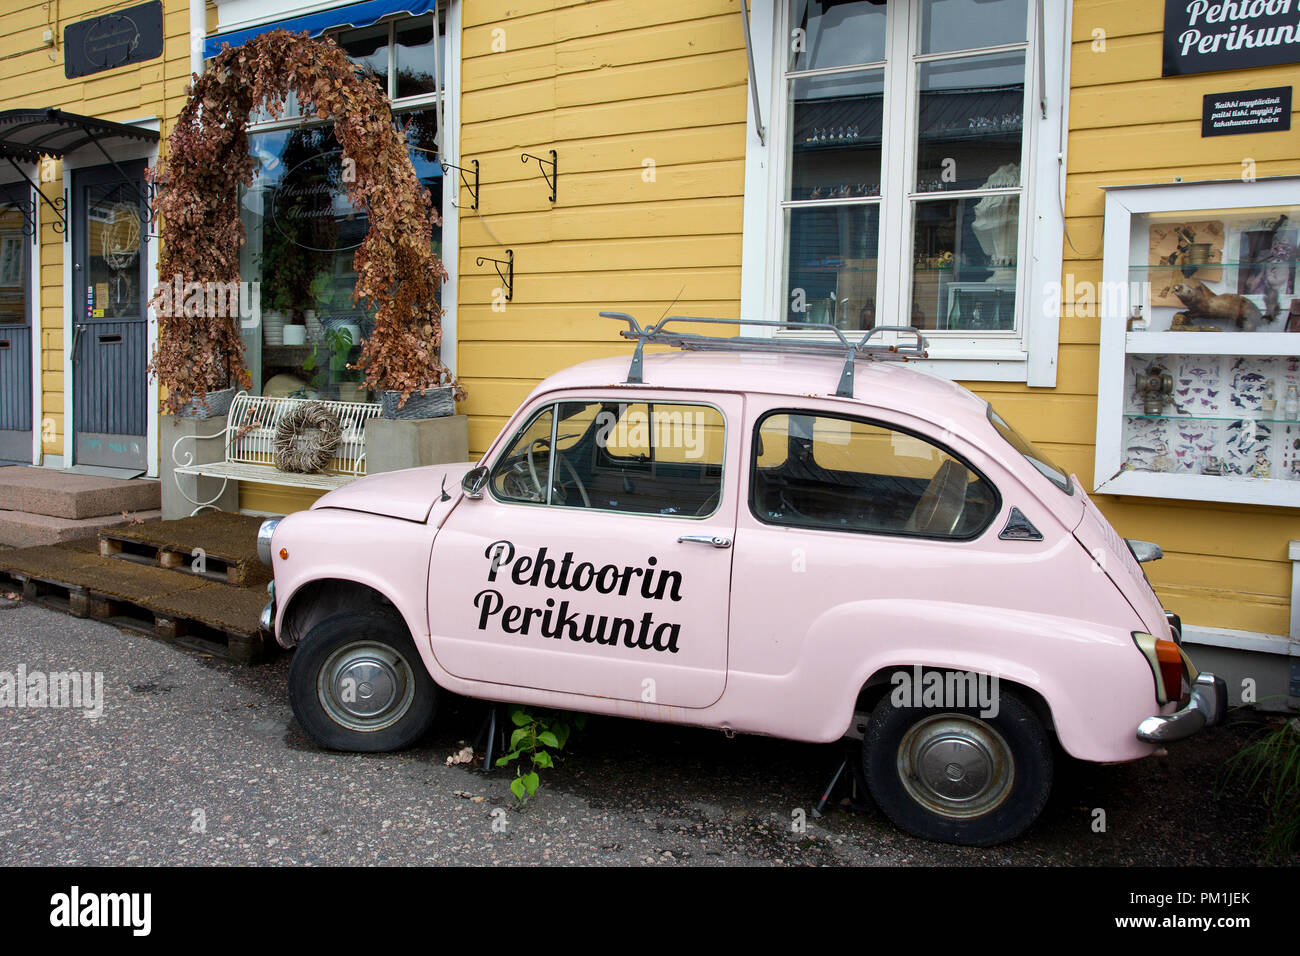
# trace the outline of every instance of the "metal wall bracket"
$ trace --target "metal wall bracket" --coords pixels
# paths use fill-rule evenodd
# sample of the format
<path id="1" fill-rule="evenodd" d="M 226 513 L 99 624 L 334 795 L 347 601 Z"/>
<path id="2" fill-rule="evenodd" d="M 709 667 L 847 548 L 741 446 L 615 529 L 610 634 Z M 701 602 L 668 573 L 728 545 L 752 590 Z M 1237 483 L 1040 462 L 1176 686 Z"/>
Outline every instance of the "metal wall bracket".
<path id="1" fill-rule="evenodd" d="M 43 201 L 54 213 L 58 220 L 51 224 L 55 232 L 62 234 L 66 237 L 66 199 L 61 196 L 52 201 L 46 197 L 39 187 L 11 157 L 6 157 L 20 177 L 27 183 L 39 201 Z M 23 234 L 30 237 L 35 234 L 35 201 L 27 204 L 20 204 L 23 208 L 24 219 L 27 224 L 23 230 Z"/>
<path id="2" fill-rule="evenodd" d="M 550 161 L 528 153 L 521 154 L 521 161 L 525 164 L 531 159 L 537 162 L 545 180 L 551 188 L 551 193 L 549 198 L 552 203 L 556 202 L 557 196 L 558 166 L 557 150 L 549 149 Z M 546 174 L 548 164 L 550 168 L 550 175 Z"/>
<path id="3" fill-rule="evenodd" d="M 25 238 L 34 239 L 36 232 L 35 209 L 35 201 L 29 193 L 29 198 L 25 200 L 15 200 L 11 202 L 0 203 L 0 205 L 10 205 L 18 209 L 23 218 L 23 224 L 21 228 L 21 233 Z"/>
<path id="4" fill-rule="evenodd" d="M 470 193 L 472 201 L 471 208 L 477 210 L 479 203 L 479 160 L 471 160 L 472 166 L 473 181 L 471 186 L 467 173 L 471 171 L 463 167 L 444 162 L 439 162 L 443 169 L 454 169 L 458 171 L 461 183 Z"/>
<path id="5" fill-rule="evenodd" d="M 506 249 L 507 259 L 503 260 L 480 256 L 476 258 L 476 264 L 481 267 L 486 262 L 493 263 L 499 278 L 503 281 L 506 301 L 512 301 L 514 274 L 514 254 L 512 249 Z M 502 272 L 502 265 L 506 266 L 506 272 Z"/>

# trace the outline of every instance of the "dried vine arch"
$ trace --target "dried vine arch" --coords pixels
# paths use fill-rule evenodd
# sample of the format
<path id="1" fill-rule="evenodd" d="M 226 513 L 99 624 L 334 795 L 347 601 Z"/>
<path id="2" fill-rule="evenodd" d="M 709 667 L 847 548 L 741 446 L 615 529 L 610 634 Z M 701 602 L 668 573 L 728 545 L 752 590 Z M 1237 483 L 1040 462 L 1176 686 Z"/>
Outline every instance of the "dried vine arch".
<path id="1" fill-rule="evenodd" d="M 254 170 L 247 130 L 250 112 L 261 104 L 279 116 L 287 93 L 295 92 L 305 112 L 334 121 L 334 132 L 348 167 L 347 188 L 350 201 L 368 215 L 369 229 L 353 260 L 358 277 L 353 297 L 374 309 L 375 327 L 358 360 L 368 385 L 398 391 L 404 395 L 453 380 L 439 358 L 442 330 L 438 292 L 447 273 L 430 245 L 438 216 L 410 161 L 403 132 L 395 127 L 386 95 L 334 43 L 276 29 L 235 48 L 225 48 L 193 82 L 190 95 L 170 135 L 167 159 L 150 174 L 160 190 L 154 216 L 161 219 L 159 273 L 164 280 L 150 301 L 159 316 L 158 344 L 150 367 L 168 391 L 165 408 L 174 412 L 190 400 L 235 383 L 250 385 L 237 318 L 208 298 L 186 292 L 183 304 L 172 299 L 172 276 L 189 283 L 229 283 L 240 281 L 240 248 L 244 242 L 238 186 L 253 184 Z M 465 396 L 455 383 L 456 398 Z"/>

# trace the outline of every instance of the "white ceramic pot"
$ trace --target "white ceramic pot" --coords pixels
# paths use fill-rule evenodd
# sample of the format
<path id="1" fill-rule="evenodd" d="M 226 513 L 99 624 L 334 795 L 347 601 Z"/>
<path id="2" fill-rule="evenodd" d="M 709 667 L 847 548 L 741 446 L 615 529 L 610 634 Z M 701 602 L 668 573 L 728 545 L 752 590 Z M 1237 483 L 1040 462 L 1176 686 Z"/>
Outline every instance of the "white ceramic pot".
<path id="1" fill-rule="evenodd" d="M 335 327 L 340 330 L 345 330 L 350 334 L 352 344 L 357 345 L 361 344 L 361 330 L 359 325 L 352 323 L 341 323 Z"/>
<path id="2" fill-rule="evenodd" d="M 283 333 L 286 317 L 283 312 L 273 311 L 262 312 L 261 320 L 264 344 L 268 346 L 279 346 L 283 344 Z"/>
<path id="3" fill-rule="evenodd" d="M 282 344 L 286 346 L 300 346 L 305 344 L 306 338 L 306 327 L 301 325 L 294 325 L 290 324 L 283 327 L 282 334 Z"/>

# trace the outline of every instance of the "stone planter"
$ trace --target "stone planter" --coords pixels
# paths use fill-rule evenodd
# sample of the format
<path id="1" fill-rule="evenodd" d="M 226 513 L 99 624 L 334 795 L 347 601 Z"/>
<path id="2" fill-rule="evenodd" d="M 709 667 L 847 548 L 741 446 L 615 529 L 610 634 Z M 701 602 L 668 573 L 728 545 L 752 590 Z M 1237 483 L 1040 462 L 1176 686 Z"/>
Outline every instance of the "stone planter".
<path id="1" fill-rule="evenodd" d="M 236 391 L 234 385 L 221 390 L 209 392 L 201 399 L 195 398 L 181 408 L 176 417 L 180 418 L 201 420 L 223 416 L 228 413 Z"/>
<path id="2" fill-rule="evenodd" d="M 468 461 L 468 420 L 466 415 L 448 415 L 443 417 L 408 420 L 369 419 L 366 424 L 366 474 L 372 474 L 428 465 Z"/>
<path id="3" fill-rule="evenodd" d="M 162 517 L 166 520 L 188 517 L 195 508 L 198 501 L 211 501 L 213 507 L 223 511 L 238 511 L 239 483 L 233 480 L 224 484 L 221 479 L 175 474 L 177 464 L 205 464 L 225 460 L 225 419 L 211 420 L 164 415 L 160 420 L 160 477 Z"/>
<path id="4" fill-rule="evenodd" d="M 438 418 L 455 415 L 455 403 L 451 386 L 430 387 L 423 395 L 417 391 L 411 393 L 402 407 L 398 408 L 401 398 L 401 392 L 386 390 L 381 393 L 382 417 L 389 420 L 405 420 Z"/>

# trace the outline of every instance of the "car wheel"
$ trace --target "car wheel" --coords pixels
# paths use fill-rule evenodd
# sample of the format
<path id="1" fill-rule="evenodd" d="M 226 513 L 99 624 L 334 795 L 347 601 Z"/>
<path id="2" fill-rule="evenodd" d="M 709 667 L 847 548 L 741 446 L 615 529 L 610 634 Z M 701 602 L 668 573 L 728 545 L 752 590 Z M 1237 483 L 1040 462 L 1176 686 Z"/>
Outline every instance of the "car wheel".
<path id="1" fill-rule="evenodd" d="M 863 741 L 863 764 L 868 788 L 875 802 L 898 827 L 919 837 L 963 845 L 990 846 L 1011 839 L 1023 832 L 1041 813 L 1051 787 L 1053 762 L 1050 738 L 1033 710 L 1014 694 L 1001 689 L 995 715 L 981 716 L 978 708 L 937 708 L 898 706 L 887 694 L 873 710 Z"/>
<path id="2" fill-rule="evenodd" d="M 368 610 L 342 613 L 318 623 L 305 635 L 291 662 L 289 677 L 290 704 L 299 722 L 319 745 L 332 750 L 363 752 L 386 752 L 410 746 L 424 734 L 433 719 L 437 702 L 437 687 L 428 673 L 403 622 L 390 613 Z"/>

